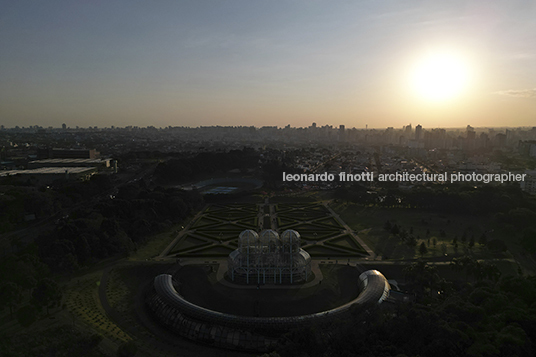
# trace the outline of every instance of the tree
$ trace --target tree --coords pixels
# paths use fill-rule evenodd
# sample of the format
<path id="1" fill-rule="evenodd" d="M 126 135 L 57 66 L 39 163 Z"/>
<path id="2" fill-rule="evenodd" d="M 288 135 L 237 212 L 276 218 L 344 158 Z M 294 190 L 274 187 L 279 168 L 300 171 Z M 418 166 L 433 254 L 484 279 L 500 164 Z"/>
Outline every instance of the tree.
<path id="1" fill-rule="evenodd" d="M 489 241 L 487 245 L 490 250 L 496 252 L 503 252 L 507 251 L 507 247 L 505 243 L 505 242 L 499 239 L 494 239 L 490 241 Z"/>
<path id="2" fill-rule="evenodd" d="M 434 287 L 438 288 L 438 286 L 442 279 L 438 275 L 436 266 L 430 265 L 423 261 L 417 261 L 407 266 L 403 269 L 406 279 L 414 284 L 424 293 L 426 288 L 431 289 Z"/>
<path id="3" fill-rule="evenodd" d="M 465 256 L 458 258 L 454 258 L 450 264 L 455 270 L 461 271 L 465 270 L 466 274 L 466 279 L 467 281 L 469 275 L 475 275 L 475 266 L 477 265 L 477 261 L 473 258 L 469 256 Z"/>
<path id="4" fill-rule="evenodd" d="M 21 326 L 26 327 L 30 326 L 34 322 L 36 321 L 36 315 L 37 312 L 34 306 L 30 305 L 27 305 L 22 307 L 16 312 L 16 316 L 18 321 Z"/>
<path id="5" fill-rule="evenodd" d="M 12 252 L 12 248 L 9 239 L 3 239 L 1 240 L 0 241 L 0 256 L 5 256 Z M 0 222 L 0 232 L 2 232 L 1 226 L 3 225 Z"/>
<path id="6" fill-rule="evenodd" d="M 348 203 L 350 194 L 349 193 L 348 189 L 344 188 L 340 188 L 336 190 L 334 194 L 334 197 L 339 200 L 343 200 L 347 203 Z"/>
<path id="7" fill-rule="evenodd" d="M 184 201 L 179 197 L 173 197 L 170 202 L 169 206 L 172 213 L 181 219 L 185 217 L 187 215 L 188 211 L 188 207 Z"/>
<path id="8" fill-rule="evenodd" d="M 405 229 L 401 229 L 399 233 L 399 236 L 402 241 L 406 241 L 408 237 L 408 233 Z"/>
<path id="9" fill-rule="evenodd" d="M 421 255 L 422 258 L 428 251 L 424 242 L 422 242 L 419 248 L 419 252 Z"/>
<path id="10" fill-rule="evenodd" d="M 407 240 L 406 244 L 410 247 L 414 248 L 416 247 L 418 243 L 416 238 L 414 236 L 410 236 Z"/>
<path id="11" fill-rule="evenodd" d="M 535 253 L 536 251 L 536 230 L 532 229 L 526 229 L 524 232 L 522 237 L 520 241 L 522 247 L 527 251 L 531 253 Z"/>
<path id="12" fill-rule="evenodd" d="M 444 255 L 448 254 L 447 253 L 447 247 L 443 242 L 440 246 L 443 256 Z"/>
<path id="13" fill-rule="evenodd" d="M 130 340 L 130 341 L 124 343 L 119 346 L 117 350 L 117 356 L 120 357 L 131 357 L 136 355 L 137 351 L 137 347 L 134 341 Z"/>
<path id="14" fill-rule="evenodd" d="M 277 352 L 283 356 L 297 356 L 301 355 L 312 356 L 323 356 L 326 348 L 327 349 L 325 337 L 318 325 L 304 326 L 298 329 L 292 330 L 283 336 L 284 342 L 278 346 Z"/>
<path id="15" fill-rule="evenodd" d="M 473 248 L 475 244 L 474 236 L 472 236 L 469 243 L 469 248 Z"/>
<path id="16" fill-rule="evenodd" d="M 39 282 L 33 292 L 33 299 L 35 304 L 41 307 L 46 307 L 47 313 L 48 316 L 50 306 L 51 307 L 58 306 L 61 300 L 62 294 L 59 286 L 53 279 L 45 278 Z"/>
<path id="17" fill-rule="evenodd" d="M 479 239 L 478 243 L 482 246 L 482 245 L 486 245 L 487 243 L 487 237 L 485 233 L 482 233 L 482 234 Z"/>
<path id="18" fill-rule="evenodd" d="M 498 281 L 501 275 L 501 272 L 496 265 L 489 263 L 485 263 L 483 266 L 483 271 L 485 276 L 489 279 L 494 281 Z"/>
<path id="19" fill-rule="evenodd" d="M 7 306 L 10 308 L 10 313 L 13 314 L 13 307 L 17 305 L 20 301 L 22 296 L 22 288 L 18 285 L 12 282 L 4 282 L 0 287 L 0 303 L 2 307 Z"/>
<path id="20" fill-rule="evenodd" d="M 22 261 L 24 260 L 20 259 L 13 265 L 13 272 L 11 276 L 12 281 L 19 285 L 22 289 L 30 291 L 36 285 L 37 281 L 36 277 L 38 275 L 35 269 L 30 262 Z"/>

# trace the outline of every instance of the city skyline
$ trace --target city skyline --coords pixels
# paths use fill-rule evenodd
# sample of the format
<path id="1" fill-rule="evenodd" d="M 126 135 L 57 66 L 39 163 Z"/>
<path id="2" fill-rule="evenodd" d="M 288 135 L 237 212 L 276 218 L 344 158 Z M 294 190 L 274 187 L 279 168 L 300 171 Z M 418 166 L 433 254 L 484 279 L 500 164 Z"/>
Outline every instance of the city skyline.
<path id="1" fill-rule="evenodd" d="M 532 64 L 536 55 L 536 4 L 529 1 L 466 1 L 418 3 L 414 1 L 336 2 L 319 1 L 251 2 L 234 0 L 227 2 L 190 1 L 149 3 L 120 1 L 112 3 L 76 3 L 57 1 L 40 4 L 27 2 L 3 3 L 0 21 L 0 120 L 6 127 L 37 125 L 59 127 L 64 123 L 71 127 L 180 126 L 279 126 L 306 127 L 312 124 L 367 128 L 400 127 L 409 123 L 419 123 L 424 127 L 462 128 L 469 124 L 476 127 L 532 127 L 536 113 L 536 69 Z"/>

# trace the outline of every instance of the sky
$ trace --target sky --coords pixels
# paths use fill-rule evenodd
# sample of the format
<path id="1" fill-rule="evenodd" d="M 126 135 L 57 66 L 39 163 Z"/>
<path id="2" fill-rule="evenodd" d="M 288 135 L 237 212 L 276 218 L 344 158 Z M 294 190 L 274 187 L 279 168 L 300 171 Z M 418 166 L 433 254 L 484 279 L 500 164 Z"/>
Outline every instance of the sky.
<path id="1" fill-rule="evenodd" d="M 7 127 L 36 125 L 59 127 L 65 122 L 68 127 L 181 126 L 282 126 L 305 127 L 312 124 L 368 128 L 401 127 L 408 124 L 430 127 L 459 127 L 536 126 L 536 1 L 352 0 L 181 0 L 49 1 L 0 0 L 0 124 Z M 433 81 L 426 88 L 435 91 L 446 86 L 443 81 L 456 77 L 461 70 L 448 71 L 450 59 L 431 66 L 433 72 L 420 72 L 429 57 L 454 58 L 463 69 L 463 84 L 456 86 L 451 97 L 431 99 L 415 90 L 416 72 Z"/>

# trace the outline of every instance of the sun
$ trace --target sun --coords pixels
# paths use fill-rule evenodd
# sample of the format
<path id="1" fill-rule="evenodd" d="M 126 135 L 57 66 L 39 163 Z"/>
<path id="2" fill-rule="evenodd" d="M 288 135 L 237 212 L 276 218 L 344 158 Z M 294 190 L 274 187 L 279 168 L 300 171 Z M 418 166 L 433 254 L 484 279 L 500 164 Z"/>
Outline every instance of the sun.
<path id="1" fill-rule="evenodd" d="M 430 102 L 441 102 L 453 99 L 461 95 L 467 90 L 470 79 L 470 73 L 468 63 L 461 57 L 451 53 L 436 52 L 428 54 L 417 61 L 412 70 L 410 76 L 410 81 L 414 94 L 420 98 Z"/>

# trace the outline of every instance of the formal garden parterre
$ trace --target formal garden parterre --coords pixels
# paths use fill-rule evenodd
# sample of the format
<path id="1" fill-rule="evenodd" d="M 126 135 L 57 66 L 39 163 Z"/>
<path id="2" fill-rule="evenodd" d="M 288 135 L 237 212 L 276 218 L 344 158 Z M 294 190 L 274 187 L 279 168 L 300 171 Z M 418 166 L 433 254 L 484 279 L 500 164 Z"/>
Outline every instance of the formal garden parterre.
<path id="1" fill-rule="evenodd" d="M 344 226 L 344 222 L 333 216 L 329 210 L 320 202 L 290 204 L 285 203 L 273 204 L 212 204 L 206 207 L 202 213 L 189 227 L 181 232 L 175 244 L 169 252 L 169 256 L 184 257 L 211 257 L 218 258 L 227 257 L 238 245 L 238 236 L 243 231 L 249 229 L 259 232 L 265 229 L 273 229 L 281 233 L 287 229 L 291 229 L 299 232 L 302 240 L 302 248 L 308 252 L 313 258 L 329 259 L 368 257 L 366 250 L 358 242 L 352 232 L 347 231 Z"/>

